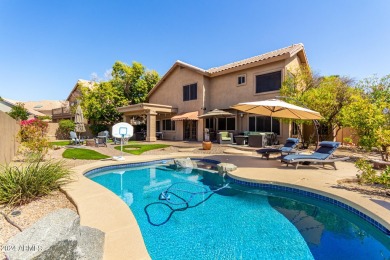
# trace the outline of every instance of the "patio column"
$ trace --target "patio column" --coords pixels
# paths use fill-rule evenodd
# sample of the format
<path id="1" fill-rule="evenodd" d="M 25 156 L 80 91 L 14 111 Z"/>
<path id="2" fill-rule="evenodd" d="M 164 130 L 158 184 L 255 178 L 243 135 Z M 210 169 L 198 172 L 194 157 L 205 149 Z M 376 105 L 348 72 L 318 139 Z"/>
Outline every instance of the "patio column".
<path id="1" fill-rule="evenodd" d="M 150 110 L 147 114 L 147 132 L 146 141 L 150 142 L 154 142 L 157 140 L 156 135 L 156 119 L 157 113 L 154 111 Z"/>

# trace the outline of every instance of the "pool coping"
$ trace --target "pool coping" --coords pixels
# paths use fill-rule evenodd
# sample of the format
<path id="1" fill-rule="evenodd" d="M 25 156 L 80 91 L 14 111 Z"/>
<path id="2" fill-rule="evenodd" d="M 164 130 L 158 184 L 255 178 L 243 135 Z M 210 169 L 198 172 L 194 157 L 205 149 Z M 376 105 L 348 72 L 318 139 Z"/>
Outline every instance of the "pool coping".
<path id="1" fill-rule="evenodd" d="M 128 206 L 117 196 L 111 191 L 89 179 L 84 174 L 98 168 L 109 166 L 114 166 L 126 165 L 134 163 L 144 163 L 148 164 L 152 161 L 168 160 L 174 158 L 196 158 L 201 159 L 209 156 L 202 154 L 177 153 L 179 154 L 155 155 L 145 155 L 141 157 L 127 156 L 125 161 L 100 161 L 93 163 L 72 168 L 75 173 L 76 181 L 69 184 L 62 188 L 67 195 L 76 206 L 80 217 L 81 225 L 97 228 L 105 232 L 104 259 L 151 259 L 146 247 L 138 224 L 133 214 Z M 356 199 L 354 192 L 341 192 L 342 194 L 330 193 L 320 187 L 311 187 L 307 185 L 286 182 L 279 178 L 275 174 L 274 178 L 265 177 L 259 178 L 247 173 L 249 169 L 256 170 L 256 168 L 237 169 L 237 170 L 228 174 L 229 177 L 242 182 L 246 182 L 250 185 L 276 185 L 289 188 L 293 188 L 317 194 L 339 201 L 363 213 L 377 222 L 390 231 L 390 217 L 387 210 L 387 216 L 379 206 L 363 197 Z M 115 211 L 115 215 L 110 213 Z"/>
<path id="2" fill-rule="evenodd" d="M 187 158 L 188 154 L 171 154 L 167 155 L 157 155 L 137 157 L 131 156 L 125 156 L 125 161 L 99 161 L 89 164 L 74 167 L 72 170 L 74 173 L 74 182 L 68 184 L 61 188 L 76 207 L 80 217 L 80 223 L 81 225 L 99 229 L 105 233 L 104 252 L 103 259 L 151 259 L 146 247 L 138 224 L 130 208 L 116 195 L 111 191 L 86 177 L 84 174 L 103 167 L 118 166 L 139 163 L 148 163 L 152 161 L 157 161 L 166 160 L 174 158 Z M 193 154 L 190 158 L 200 158 L 204 156 L 197 154 Z"/>

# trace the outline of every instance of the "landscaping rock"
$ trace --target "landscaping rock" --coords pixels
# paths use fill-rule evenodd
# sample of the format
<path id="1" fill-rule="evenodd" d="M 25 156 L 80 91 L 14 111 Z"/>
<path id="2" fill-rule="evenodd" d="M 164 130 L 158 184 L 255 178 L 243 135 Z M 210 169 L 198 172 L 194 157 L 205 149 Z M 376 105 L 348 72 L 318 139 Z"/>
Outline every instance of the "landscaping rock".
<path id="1" fill-rule="evenodd" d="M 80 221 L 79 217 L 74 211 L 67 209 L 61 209 L 50 214 L 43 218 L 27 229 L 11 238 L 4 246 L 5 252 L 8 259 L 14 260 L 45 259 L 102 259 L 103 255 L 104 233 L 96 229 L 85 227 L 80 227 Z M 89 245 L 85 244 L 92 243 Z"/>
<path id="2" fill-rule="evenodd" d="M 78 242 L 78 246 L 77 250 L 78 254 L 78 259 L 89 260 L 96 260 L 103 259 L 104 240 L 105 236 L 104 232 L 97 229 L 85 226 L 80 226 L 80 236 Z"/>
<path id="3" fill-rule="evenodd" d="M 233 164 L 229 163 L 219 163 L 217 166 L 219 174 L 224 174 L 230 172 L 231 172 L 237 169 L 237 166 Z"/>
<path id="4" fill-rule="evenodd" d="M 9 259 L 75 259 L 75 250 L 77 246 L 77 238 L 79 234 L 79 227 L 80 223 L 79 216 L 71 210 L 67 209 L 61 209 L 50 214 L 37 222 L 29 228 L 11 238 L 5 245 L 8 249 L 5 253 Z"/>
<path id="5" fill-rule="evenodd" d="M 177 159 L 174 159 L 174 162 L 177 168 L 196 168 L 196 163 L 195 163 L 189 158 L 181 158 Z"/>

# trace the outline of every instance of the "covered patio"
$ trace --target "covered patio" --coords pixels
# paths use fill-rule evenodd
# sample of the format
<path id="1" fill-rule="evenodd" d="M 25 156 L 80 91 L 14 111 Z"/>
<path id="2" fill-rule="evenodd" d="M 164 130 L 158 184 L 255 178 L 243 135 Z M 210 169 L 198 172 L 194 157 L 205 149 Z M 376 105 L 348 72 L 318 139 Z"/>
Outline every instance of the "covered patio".
<path id="1" fill-rule="evenodd" d="M 141 103 L 117 108 L 119 112 L 123 113 L 123 122 L 130 123 L 131 117 L 145 115 L 147 116 L 146 125 L 147 123 L 146 141 L 150 142 L 154 142 L 157 140 L 156 133 L 156 118 L 158 114 L 171 114 L 173 115 L 177 113 L 177 108 L 173 108 L 172 106 L 166 105 L 147 103 Z"/>

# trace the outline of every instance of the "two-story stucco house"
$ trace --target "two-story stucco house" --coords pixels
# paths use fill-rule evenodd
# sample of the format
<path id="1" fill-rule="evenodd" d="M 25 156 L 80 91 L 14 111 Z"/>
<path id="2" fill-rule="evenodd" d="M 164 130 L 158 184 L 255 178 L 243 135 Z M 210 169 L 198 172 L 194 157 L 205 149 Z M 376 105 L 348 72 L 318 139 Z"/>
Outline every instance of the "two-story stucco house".
<path id="1" fill-rule="evenodd" d="M 288 71 L 296 71 L 302 65 L 307 65 L 308 61 L 302 44 L 295 44 L 290 46 L 246 59 L 206 70 L 194 66 L 180 61 L 175 62 L 169 70 L 148 94 L 149 103 L 144 103 L 118 108 L 119 111 L 124 113 L 124 121 L 129 122 L 132 116 L 142 114 L 147 114 L 147 141 L 156 141 L 156 132 L 161 132 L 166 140 L 195 140 L 200 141 L 204 139 L 204 129 L 208 128 L 211 132 L 228 131 L 236 134 L 246 131 L 269 131 L 272 118 L 243 113 L 229 108 L 237 103 L 271 99 L 277 96 Z M 290 135 L 291 125 L 286 123 L 282 123 L 273 118 L 273 131 L 277 133 L 279 140 L 283 142 Z M 214 109 L 219 109 L 231 112 L 234 116 L 225 118 L 207 119 L 199 119 L 198 116 Z"/>

